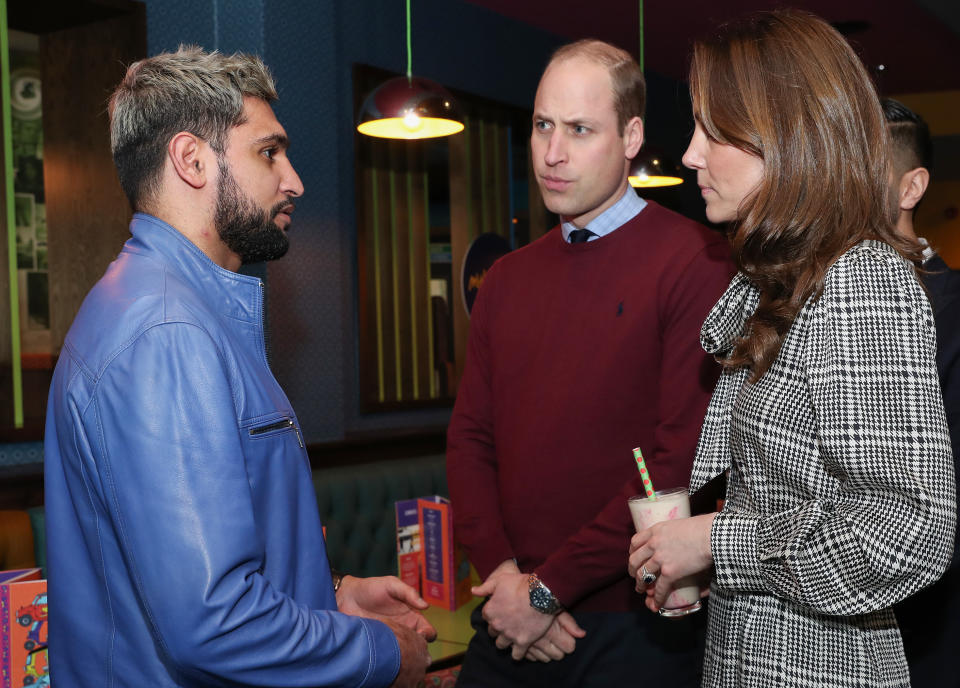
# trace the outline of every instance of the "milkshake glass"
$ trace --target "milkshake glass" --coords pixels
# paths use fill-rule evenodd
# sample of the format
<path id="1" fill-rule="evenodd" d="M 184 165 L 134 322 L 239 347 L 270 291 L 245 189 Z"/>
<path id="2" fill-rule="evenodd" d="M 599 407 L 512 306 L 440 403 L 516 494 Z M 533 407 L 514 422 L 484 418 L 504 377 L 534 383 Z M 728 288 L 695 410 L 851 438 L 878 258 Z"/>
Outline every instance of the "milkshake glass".
<path id="1" fill-rule="evenodd" d="M 633 496 L 627 501 L 636 530 L 639 532 L 658 522 L 690 517 L 690 508 L 688 492 L 685 488 L 674 488 L 666 490 L 654 492 L 654 497 L 649 498 L 643 495 Z M 693 575 L 692 576 L 677 582 L 676 586 L 661 608 L 659 613 L 666 617 L 680 617 L 701 610 L 700 590 Z"/>

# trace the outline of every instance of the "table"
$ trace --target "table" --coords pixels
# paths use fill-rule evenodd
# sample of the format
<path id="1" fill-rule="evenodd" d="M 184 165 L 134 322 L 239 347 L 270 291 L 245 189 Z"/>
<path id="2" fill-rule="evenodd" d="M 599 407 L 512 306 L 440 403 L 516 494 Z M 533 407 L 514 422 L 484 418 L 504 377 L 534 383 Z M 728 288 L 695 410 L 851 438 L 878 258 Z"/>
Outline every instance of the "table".
<path id="1" fill-rule="evenodd" d="M 482 602 L 482 598 L 474 597 L 466 604 L 452 612 L 442 608 L 433 606 L 422 612 L 428 621 L 436 628 L 438 636 L 436 641 L 432 642 L 428 646 L 433 663 L 431 670 L 460 663 L 474 632 L 470 624 L 470 617 L 473 610 Z"/>

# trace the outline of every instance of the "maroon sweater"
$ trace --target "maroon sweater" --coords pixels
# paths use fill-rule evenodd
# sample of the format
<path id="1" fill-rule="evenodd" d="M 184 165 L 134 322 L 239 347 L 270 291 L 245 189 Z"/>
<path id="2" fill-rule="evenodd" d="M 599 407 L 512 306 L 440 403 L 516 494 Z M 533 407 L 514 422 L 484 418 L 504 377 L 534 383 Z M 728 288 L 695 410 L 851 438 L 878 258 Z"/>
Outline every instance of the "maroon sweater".
<path id="1" fill-rule="evenodd" d="M 465 369 L 448 431 L 447 472 L 457 536 L 483 578 L 504 560 L 515 557 L 522 571 L 535 571 L 566 607 L 575 611 L 620 611 L 643 608 L 626 571 L 629 540 L 634 531 L 626 502 L 629 496 L 643 492 L 631 450 L 641 446 L 656 489 L 687 485 L 700 427 L 718 370 L 699 345 L 699 328 L 733 275 L 727 243 L 721 235 L 651 202 L 641 213 L 613 233 L 589 243 L 567 244 L 558 226 L 537 241 L 502 258 L 489 270 L 474 306 Z"/>

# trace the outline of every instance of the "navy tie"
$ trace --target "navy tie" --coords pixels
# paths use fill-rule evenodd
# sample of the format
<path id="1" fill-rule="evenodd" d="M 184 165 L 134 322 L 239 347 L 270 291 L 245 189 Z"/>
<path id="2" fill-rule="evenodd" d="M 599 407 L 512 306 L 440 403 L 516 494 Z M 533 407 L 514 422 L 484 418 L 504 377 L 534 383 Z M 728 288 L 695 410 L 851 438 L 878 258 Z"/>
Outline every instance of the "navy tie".
<path id="1" fill-rule="evenodd" d="M 569 234 L 569 242 L 572 244 L 577 244 L 587 242 L 589 238 L 597 235 L 588 229 L 574 229 Z"/>

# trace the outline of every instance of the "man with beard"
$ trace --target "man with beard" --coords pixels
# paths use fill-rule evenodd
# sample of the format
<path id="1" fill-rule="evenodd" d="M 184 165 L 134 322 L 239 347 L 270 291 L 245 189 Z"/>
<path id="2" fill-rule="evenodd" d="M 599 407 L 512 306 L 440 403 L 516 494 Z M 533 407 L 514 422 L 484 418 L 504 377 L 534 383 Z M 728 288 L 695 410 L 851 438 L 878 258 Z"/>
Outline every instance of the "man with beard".
<path id="1" fill-rule="evenodd" d="M 235 273 L 245 263 L 280 258 L 288 248 L 286 233 L 302 185 L 287 156 L 288 139 L 268 103 L 277 97 L 271 76 L 258 58 L 182 48 L 132 65 L 110 101 L 112 149 L 121 184 L 134 210 L 130 240 L 85 300 L 65 340 L 51 386 L 47 415 L 45 471 L 50 599 L 49 647 L 57 683 L 73 687 L 241 685 L 280 686 L 414 686 L 429 663 L 425 640 L 436 633 L 417 611 L 427 606 L 414 590 L 394 577 L 361 579 L 330 572 L 307 458 L 295 412 L 269 369 L 264 348 L 261 280 Z"/>

